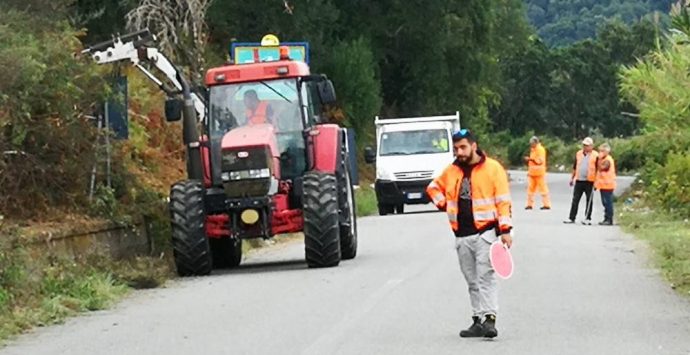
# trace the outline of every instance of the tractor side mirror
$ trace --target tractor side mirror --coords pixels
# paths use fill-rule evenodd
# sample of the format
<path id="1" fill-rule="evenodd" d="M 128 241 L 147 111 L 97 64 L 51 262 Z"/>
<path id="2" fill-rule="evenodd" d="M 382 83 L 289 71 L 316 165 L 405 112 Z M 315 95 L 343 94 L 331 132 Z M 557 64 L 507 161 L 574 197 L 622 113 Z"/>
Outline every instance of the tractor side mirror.
<path id="1" fill-rule="evenodd" d="M 318 92 L 322 105 L 328 105 L 336 103 L 336 95 L 335 90 L 333 84 L 331 80 L 325 79 L 326 80 L 319 81 L 317 85 Z"/>
<path id="2" fill-rule="evenodd" d="M 365 163 L 371 164 L 375 162 L 376 160 L 376 153 L 372 147 L 365 147 L 364 152 Z"/>
<path id="3" fill-rule="evenodd" d="M 181 118 L 183 106 L 183 100 L 171 98 L 166 100 L 165 105 L 165 114 L 167 122 L 175 122 L 180 120 Z"/>

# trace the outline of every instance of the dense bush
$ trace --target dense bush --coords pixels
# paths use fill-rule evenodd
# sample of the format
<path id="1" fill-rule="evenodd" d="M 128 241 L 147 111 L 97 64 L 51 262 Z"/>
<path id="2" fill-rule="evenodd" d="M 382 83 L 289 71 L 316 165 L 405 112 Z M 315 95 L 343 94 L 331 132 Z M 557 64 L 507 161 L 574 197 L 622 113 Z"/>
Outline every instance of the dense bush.
<path id="1" fill-rule="evenodd" d="M 90 59 L 77 56 L 82 47 L 79 37 L 83 34 L 76 31 L 65 22 L 41 20 L 24 12 L 0 5 L 0 71 L 0 215 L 12 218 L 51 218 L 54 213 L 85 212 L 109 218 L 124 214 L 134 215 L 148 210 L 150 205 L 144 201 L 160 201 L 172 182 L 183 176 L 183 150 L 179 125 L 167 125 L 162 117 L 162 96 L 159 89 L 139 74 L 129 73 L 129 141 L 111 141 L 112 188 L 97 188 L 96 198 L 89 204 L 89 178 L 96 159 L 96 132 L 94 122 L 86 116 L 94 114 L 98 106 L 109 94 L 108 78 L 113 70 L 113 66 L 96 66 Z M 158 198 L 141 198 L 155 192 L 159 194 Z M 99 182 L 106 180 L 100 174 Z M 28 28 L 27 23 L 36 25 Z"/>
<path id="2" fill-rule="evenodd" d="M 53 206 L 75 206 L 84 203 L 84 192 L 88 187 L 88 172 L 93 161 L 93 127 L 82 114 L 91 114 L 91 104 L 105 93 L 105 86 L 97 69 L 87 62 L 74 59 L 80 48 L 79 33 L 60 23 L 39 23 L 24 13 L 0 7 L 0 17 L 3 24 L 0 29 L 0 213 L 28 217 L 34 209 L 43 210 Z M 25 25 L 34 22 L 35 28 Z"/>
<path id="3" fill-rule="evenodd" d="M 663 207 L 672 212 L 686 218 L 690 216 L 690 151 L 682 153 L 670 153 L 665 164 L 661 165 L 650 171 L 649 192 L 654 196 L 656 201 Z"/>

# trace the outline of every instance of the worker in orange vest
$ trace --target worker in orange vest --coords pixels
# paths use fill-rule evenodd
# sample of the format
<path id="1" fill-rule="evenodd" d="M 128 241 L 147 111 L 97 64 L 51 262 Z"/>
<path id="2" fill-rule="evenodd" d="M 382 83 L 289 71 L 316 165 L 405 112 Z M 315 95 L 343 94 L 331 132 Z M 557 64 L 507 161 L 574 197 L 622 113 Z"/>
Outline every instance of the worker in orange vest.
<path id="1" fill-rule="evenodd" d="M 533 209 L 534 201 L 534 196 L 537 191 L 541 194 L 542 202 L 541 210 L 549 210 L 551 207 L 548 187 L 546 183 L 546 150 L 540 142 L 538 137 L 534 136 L 530 138 L 530 155 L 523 158 L 528 165 L 528 181 L 527 204 L 525 209 L 529 210 Z"/>
<path id="2" fill-rule="evenodd" d="M 600 225 L 613 225 L 613 194 L 616 187 L 616 175 L 615 162 L 613 158 L 610 154 L 611 148 L 607 143 L 605 143 L 599 146 L 599 156 L 597 174 L 594 188 L 600 191 L 602 203 L 604 208 L 604 220 L 598 224 Z"/>
<path id="3" fill-rule="evenodd" d="M 491 244 L 499 239 L 509 248 L 512 244 L 511 199 L 508 180 L 506 172 L 499 162 L 486 156 L 477 146 L 476 140 L 469 130 L 463 129 L 453 133 L 452 139 L 456 160 L 427 186 L 427 193 L 437 208 L 446 212 L 451 228 L 456 238 L 455 244 L 461 270 L 468 285 L 473 316 L 473 323 L 469 328 L 460 332 L 460 337 L 485 337 L 492 338 L 498 335 L 495 325 L 498 306 L 498 290 L 494 271 L 490 263 L 489 254 Z"/>
<path id="4" fill-rule="evenodd" d="M 570 181 L 570 186 L 574 186 L 572 202 L 569 217 L 564 223 L 568 224 L 575 223 L 575 219 L 578 211 L 579 203 L 583 193 L 585 194 L 587 199 L 585 213 L 585 219 L 581 222 L 587 225 L 591 225 L 592 205 L 592 194 L 594 183 L 596 176 L 598 152 L 593 149 L 594 142 L 591 137 L 586 137 L 582 142 L 583 148 L 576 153 L 576 158 L 573 167 L 573 172 Z"/>
<path id="5" fill-rule="evenodd" d="M 272 117 L 273 113 L 271 107 L 264 101 L 259 100 L 258 95 L 255 90 L 249 89 L 244 94 L 244 104 L 246 108 L 246 113 L 247 125 L 253 125 L 267 123 L 272 123 Z"/>

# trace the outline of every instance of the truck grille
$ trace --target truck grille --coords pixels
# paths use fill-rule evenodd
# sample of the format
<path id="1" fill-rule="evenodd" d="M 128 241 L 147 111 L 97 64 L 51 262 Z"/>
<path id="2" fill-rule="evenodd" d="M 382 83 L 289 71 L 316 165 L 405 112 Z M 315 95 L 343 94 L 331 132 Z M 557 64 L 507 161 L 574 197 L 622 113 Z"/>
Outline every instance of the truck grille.
<path id="1" fill-rule="evenodd" d="M 395 176 L 397 180 L 414 180 L 431 179 L 433 175 L 433 171 L 413 171 L 409 172 L 403 172 L 395 173 L 394 176 Z"/>

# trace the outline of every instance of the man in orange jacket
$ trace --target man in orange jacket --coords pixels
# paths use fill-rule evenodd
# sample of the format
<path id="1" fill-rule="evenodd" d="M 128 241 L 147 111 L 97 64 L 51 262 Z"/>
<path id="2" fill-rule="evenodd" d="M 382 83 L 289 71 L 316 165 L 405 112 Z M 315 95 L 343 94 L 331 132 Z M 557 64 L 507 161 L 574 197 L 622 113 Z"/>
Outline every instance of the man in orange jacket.
<path id="1" fill-rule="evenodd" d="M 528 181 L 527 204 L 525 209 L 529 210 L 533 209 L 534 201 L 534 196 L 537 191 L 541 194 L 542 202 L 541 210 L 549 210 L 551 207 L 548 187 L 546 183 L 546 151 L 536 136 L 530 137 L 530 155 L 523 158 L 528 165 Z"/>
<path id="2" fill-rule="evenodd" d="M 489 257 L 490 245 L 499 238 L 509 248 L 512 244 L 511 200 L 507 175 L 500 163 L 488 157 L 478 148 L 475 137 L 465 128 L 453 134 L 452 138 L 456 159 L 443 173 L 431 182 L 427 188 L 427 193 L 437 208 L 446 211 L 451 228 L 456 238 L 455 244 L 461 270 L 468 285 L 472 311 L 473 323 L 469 328 L 460 332 L 460 337 L 496 337 L 497 331 L 495 326 L 498 307 L 498 297 L 497 282 Z"/>
<path id="3" fill-rule="evenodd" d="M 604 208 L 604 220 L 598 224 L 600 225 L 613 225 L 613 194 L 616 187 L 616 173 L 615 162 L 613 158 L 610 154 L 611 149 L 607 142 L 599 146 L 599 154 L 597 174 L 594 187 L 600 191 L 602 203 Z"/>
<path id="4" fill-rule="evenodd" d="M 573 195 L 569 217 L 564 223 L 569 224 L 575 223 L 580 200 L 584 192 L 586 199 L 585 219 L 582 223 L 591 226 L 592 204 L 593 197 L 592 192 L 594 183 L 596 176 L 596 165 L 598 153 L 594 148 L 594 143 L 591 137 L 587 137 L 582 141 L 583 148 L 577 152 L 570 182 L 570 186 L 574 186 Z"/>
<path id="5" fill-rule="evenodd" d="M 273 123 L 273 114 L 272 109 L 267 102 L 259 100 L 257 92 L 251 88 L 244 93 L 244 103 L 246 110 L 247 125 L 253 125 L 267 123 Z"/>

